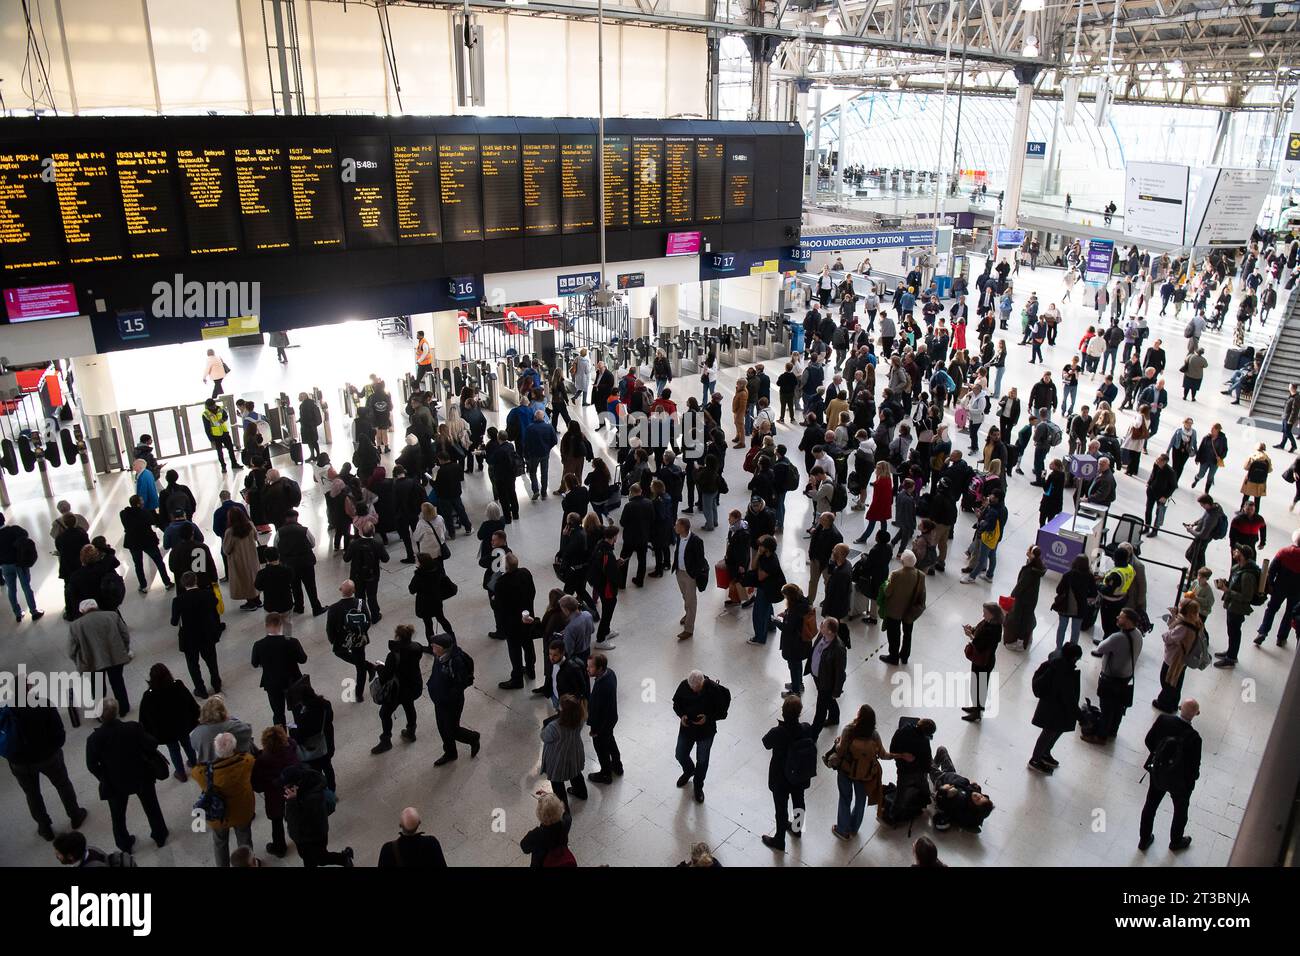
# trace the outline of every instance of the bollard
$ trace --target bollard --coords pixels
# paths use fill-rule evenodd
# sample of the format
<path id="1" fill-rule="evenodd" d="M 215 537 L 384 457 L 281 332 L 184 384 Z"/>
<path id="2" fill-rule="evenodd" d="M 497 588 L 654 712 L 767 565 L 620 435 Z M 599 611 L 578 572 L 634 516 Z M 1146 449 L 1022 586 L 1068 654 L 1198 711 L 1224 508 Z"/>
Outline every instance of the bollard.
<path id="1" fill-rule="evenodd" d="M 332 445 L 332 432 L 328 404 L 323 401 L 319 401 L 322 414 L 322 424 L 325 442 L 328 445 Z"/>
<path id="2" fill-rule="evenodd" d="M 36 462 L 40 476 L 44 492 L 46 498 L 53 498 L 53 493 L 49 478 L 47 463 L 42 454 L 37 452 Z"/>
<path id="3" fill-rule="evenodd" d="M 0 469 L 0 507 L 9 507 L 11 503 L 4 477 L 3 469 Z"/>
<path id="4" fill-rule="evenodd" d="M 95 483 L 88 449 L 86 441 L 82 440 L 77 443 L 77 453 L 81 463 L 82 470 L 85 486 L 88 491 L 93 489 Z"/>

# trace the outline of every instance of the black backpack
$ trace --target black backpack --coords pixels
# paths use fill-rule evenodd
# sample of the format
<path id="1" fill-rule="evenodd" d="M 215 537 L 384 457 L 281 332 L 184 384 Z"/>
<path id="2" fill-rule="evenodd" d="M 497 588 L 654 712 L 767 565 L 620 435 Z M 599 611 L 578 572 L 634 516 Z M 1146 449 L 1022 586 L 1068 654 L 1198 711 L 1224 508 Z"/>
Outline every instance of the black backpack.
<path id="1" fill-rule="evenodd" d="M 1037 699 L 1041 699 L 1049 691 L 1051 680 L 1051 669 L 1053 665 L 1053 659 L 1043 661 L 1035 671 L 1031 681 L 1031 691 Z"/>
<path id="2" fill-rule="evenodd" d="M 1144 766 L 1151 773 L 1153 778 L 1161 782 L 1169 782 L 1182 768 L 1184 757 L 1182 735 L 1170 735 L 1161 739 L 1149 756 Z"/>
<path id="3" fill-rule="evenodd" d="M 844 510 L 848 502 L 848 493 L 845 484 L 840 482 L 836 482 L 833 488 L 831 499 L 831 509 L 835 512 L 840 512 Z"/>
<path id="4" fill-rule="evenodd" d="M 113 610 L 121 606 L 125 599 L 126 591 L 124 579 L 115 572 L 111 570 L 101 577 L 99 589 L 99 605 L 106 610 Z"/>
<path id="5" fill-rule="evenodd" d="M 467 653 L 458 646 L 454 646 L 450 651 L 449 669 L 454 685 L 463 691 L 472 686 L 475 680 L 474 661 Z"/>
<path id="6" fill-rule="evenodd" d="M 374 549 L 373 541 L 362 538 L 355 542 L 353 579 L 359 582 L 370 582 L 378 579 L 379 573 L 379 561 Z M 365 542 L 364 547 L 361 542 Z"/>
<path id="7" fill-rule="evenodd" d="M 799 476 L 797 470 L 793 464 L 785 460 L 781 460 L 775 464 L 774 469 L 778 474 L 779 481 L 778 486 L 780 490 L 787 492 L 796 490 L 799 485 Z"/>
<path id="8" fill-rule="evenodd" d="M 1227 536 L 1229 528 L 1229 521 L 1227 517 L 1226 512 L 1220 511 L 1218 520 L 1212 532 L 1212 540 L 1220 540 Z"/>
<path id="9" fill-rule="evenodd" d="M 783 770 L 786 781 L 793 789 L 805 789 L 815 776 L 819 753 L 816 741 L 810 736 L 801 736 L 792 742 L 787 751 Z"/>
<path id="10" fill-rule="evenodd" d="M 38 559 L 38 551 L 35 541 L 29 536 L 25 536 L 18 541 L 15 548 L 18 567 L 28 569 L 34 567 Z"/>
<path id="11" fill-rule="evenodd" d="M 727 718 L 732 697 L 731 692 L 721 683 L 711 678 L 705 678 L 712 685 L 715 690 L 715 695 L 718 706 L 718 712 L 715 717 L 715 721 L 725 720 Z"/>

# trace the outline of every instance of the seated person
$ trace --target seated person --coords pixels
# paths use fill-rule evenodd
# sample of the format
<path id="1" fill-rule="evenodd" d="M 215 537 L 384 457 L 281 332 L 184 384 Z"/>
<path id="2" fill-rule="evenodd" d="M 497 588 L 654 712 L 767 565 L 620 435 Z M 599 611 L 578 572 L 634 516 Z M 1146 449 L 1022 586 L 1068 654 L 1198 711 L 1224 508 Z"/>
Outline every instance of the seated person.
<path id="1" fill-rule="evenodd" d="M 970 832 L 980 833 L 983 823 L 995 808 L 991 799 L 984 794 L 980 786 L 956 772 L 946 747 L 941 746 L 934 755 L 929 777 L 935 788 L 934 798 L 935 811 L 932 821 L 936 830 L 945 831 L 955 825 Z"/>

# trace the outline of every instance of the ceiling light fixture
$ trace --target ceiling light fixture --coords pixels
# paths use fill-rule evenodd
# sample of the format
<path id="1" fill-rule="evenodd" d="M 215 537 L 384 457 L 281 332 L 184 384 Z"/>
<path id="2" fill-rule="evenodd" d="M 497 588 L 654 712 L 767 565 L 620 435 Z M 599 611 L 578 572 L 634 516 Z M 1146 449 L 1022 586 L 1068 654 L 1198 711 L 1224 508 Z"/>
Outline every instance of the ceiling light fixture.
<path id="1" fill-rule="evenodd" d="M 1264 58 L 1265 54 L 1263 50 L 1257 47 L 1250 49 L 1248 54 L 1251 59 L 1260 59 Z"/>
<path id="2" fill-rule="evenodd" d="M 898 80 L 895 78 L 891 80 L 889 88 L 894 91 L 900 90 L 900 85 Z"/>
<path id="3" fill-rule="evenodd" d="M 1045 0 L 1021 0 L 1020 9 L 1025 12 L 1035 12 L 1042 11 L 1045 6 Z"/>
<path id="4" fill-rule="evenodd" d="M 842 32 L 840 21 L 836 15 L 832 14 L 826 18 L 823 27 L 823 33 L 825 36 L 832 37 L 840 36 Z"/>
<path id="5" fill-rule="evenodd" d="M 1184 68 L 1180 60 L 1174 60 L 1169 63 L 1168 68 L 1168 72 L 1171 77 L 1175 79 L 1180 79 L 1184 78 L 1185 74 Z"/>
<path id="6" fill-rule="evenodd" d="M 1026 57 L 1037 57 L 1039 53 L 1038 39 L 1033 36 L 1028 36 L 1022 50 L 1022 55 Z"/>

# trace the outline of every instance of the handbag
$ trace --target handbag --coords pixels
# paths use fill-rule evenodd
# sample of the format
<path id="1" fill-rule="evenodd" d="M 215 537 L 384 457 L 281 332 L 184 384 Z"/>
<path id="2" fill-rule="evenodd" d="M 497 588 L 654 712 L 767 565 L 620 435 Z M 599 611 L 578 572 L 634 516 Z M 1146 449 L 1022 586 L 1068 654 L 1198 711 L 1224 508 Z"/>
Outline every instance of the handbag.
<path id="1" fill-rule="evenodd" d="M 456 596 L 459 591 L 458 585 L 449 577 L 444 574 L 441 579 L 440 584 L 440 593 L 443 600 L 446 600 Z"/>
<path id="2" fill-rule="evenodd" d="M 838 771 L 842 762 L 838 752 L 840 741 L 838 737 L 831 747 L 822 757 L 823 764 L 830 769 Z"/>
<path id="3" fill-rule="evenodd" d="M 300 762 L 306 763 L 323 758 L 328 754 L 328 744 L 324 730 L 304 741 L 297 742 L 297 751 Z"/>
<path id="4" fill-rule="evenodd" d="M 224 615 L 225 606 L 223 596 L 218 582 L 214 581 L 212 585 L 216 600 L 216 608 L 218 615 Z"/>
<path id="5" fill-rule="evenodd" d="M 171 771 L 166 759 L 163 755 L 161 751 L 155 749 L 149 753 L 147 760 L 147 764 L 155 779 L 160 781 L 167 779 Z"/>

